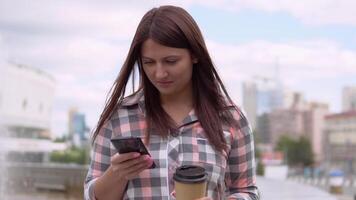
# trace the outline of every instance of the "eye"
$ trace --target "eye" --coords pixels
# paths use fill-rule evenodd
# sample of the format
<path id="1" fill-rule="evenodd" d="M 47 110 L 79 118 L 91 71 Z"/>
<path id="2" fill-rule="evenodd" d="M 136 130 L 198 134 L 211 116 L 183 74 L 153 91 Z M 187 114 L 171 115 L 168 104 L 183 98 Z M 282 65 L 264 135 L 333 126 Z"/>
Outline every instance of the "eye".
<path id="1" fill-rule="evenodd" d="M 143 61 L 143 64 L 148 65 L 153 64 L 153 61 L 146 60 L 148 61 Z"/>
<path id="2" fill-rule="evenodd" d="M 170 64 L 174 64 L 178 61 L 177 60 L 169 59 L 171 60 L 166 60 L 166 63 Z"/>

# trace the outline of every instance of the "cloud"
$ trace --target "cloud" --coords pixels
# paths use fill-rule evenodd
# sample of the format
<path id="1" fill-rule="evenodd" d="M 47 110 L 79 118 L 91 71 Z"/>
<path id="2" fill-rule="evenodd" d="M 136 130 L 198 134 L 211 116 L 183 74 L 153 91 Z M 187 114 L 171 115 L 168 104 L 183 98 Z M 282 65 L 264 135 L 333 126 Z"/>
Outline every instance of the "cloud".
<path id="1" fill-rule="evenodd" d="M 333 112 L 339 112 L 341 103 L 340 91 L 345 85 L 356 84 L 355 81 L 350 80 L 351 77 L 356 77 L 356 51 L 342 48 L 339 44 L 330 40 L 320 39 L 318 40 L 309 40 L 282 42 L 272 42 L 259 40 L 253 41 L 238 45 L 231 45 L 219 43 L 209 40 L 207 44 L 210 53 L 225 84 L 233 99 L 237 104 L 241 105 L 242 94 L 241 85 L 242 81 L 250 80 L 254 77 L 263 77 L 272 78 L 276 77 L 278 65 L 278 75 L 281 79 L 285 87 L 291 90 L 302 92 L 308 100 L 330 103 L 330 107 Z"/>
<path id="2" fill-rule="evenodd" d="M 254 10 L 272 13 L 287 13 L 302 21 L 304 24 L 313 25 L 356 25 L 356 15 L 354 14 L 356 5 L 356 1 L 352 0 L 314 0 L 310 1 L 306 0 L 301 0 L 297 1 L 293 0 L 270 0 L 266 1 L 260 0 L 223 0 L 219 1 L 215 0 L 175 0 L 171 0 L 167 2 L 187 7 L 195 5 L 205 6 L 229 11 L 238 12 L 245 10 Z M 168 1 L 162 0 L 161 3 L 164 3 Z"/>
<path id="3" fill-rule="evenodd" d="M 324 0 L 304 1 L 282 0 L 267 1 L 253 0 L 241 0 L 239 1 L 235 1 L 235 6 L 229 6 L 230 8 L 241 9 L 239 6 L 243 8 L 250 8 L 270 12 L 286 12 L 299 19 L 306 24 L 317 25 L 333 25 L 337 24 L 346 25 L 356 25 L 356 17 L 354 14 L 354 9 L 356 6 L 356 2 L 352 0 Z"/>
<path id="4" fill-rule="evenodd" d="M 208 41 L 208 46 L 223 76 L 230 80 L 235 79 L 243 80 L 247 77 L 258 75 L 262 75 L 270 77 L 274 77 L 278 66 L 280 74 L 284 81 L 291 84 L 314 79 L 321 77 L 326 78 L 334 78 L 352 74 L 356 74 L 356 51 L 341 48 L 337 43 L 327 40 L 320 40 L 309 40 L 281 43 L 277 43 L 265 41 L 255 41 L 239 45 L 232 45 L 220 44 L 212 41 Z"/>
<path id="5" fill-rule="evenodd" d="M 133 0 L 132 3 L 127 3 L 123 4 L 119 2 L 112 1 L 104 4 L 97 1 L 54 1 L 50 2 L 42 0 L 32 2 L 15 0 L 13 1 L 1 1 L 0 5 L 0 24 L 7 27 L 8 31 L 13 31 L 19 34 L 19 29 L 25 34 L 41 34 L 62 35 L 71 35 L 76 34 L 81 36 L 112 37 L 126 39 L 135 29 L 142 15 L 150 8 L 149 4 L 143 4 Z"/>
<path id="6" fill-rule="evenodd" d="M 56 95 L 53 112 L 52 128 L 56 134 L 62 134 L 66 129 L 67 110 L 73 106 L 78 106 L 81 111 L 85 113 L 89 124 L 95 124 L 105 101 L 107 93 L 119 71 L 124 58 L 128 51 L 129 43 L 132 38 L 137 25 L 144 13 L 153 6 L 152 2 L 143 4 L 139 1 L 133 1 L 123 4 L 117 1 L 111 1 L 104 4 L 93 1 L 55 1 L 51 2 L 45 1 L 26 2 L 16 1 L 0 1 L 0 50 L 2 55 L 5 49 L 8 55 L 0 60 L 3 61 L 8 59 L 42 69 L 55 77 L 57 85 L 56 90 Z"/>
<path id="7" fill-rule="evenodd" d="M 303 2 L 306 8 L 299 3 L 292 1 L 268 1 L 268 5 L 256 0 L 246 1 L 161 1 L 151 2 L 133 1 L 124 4 L 117 1 L 109 1 L 104 4 L 99 2 L 89 1 L 33 1 L 0 1 L 0 56 L 5 52 L 7 58 L 42 69 L 54 76 L 57 84 L 53 115 L 52 127 L 56 134 L 62 134 L 66 129 L 67 112 L 70 107 L 76 106 L 87 115 L 88 124 L 93 128 L 98 118 L 106 98 L 107 93 L 118 73 L 126 55 L 137 24 L 144 13 L 154 6 L 173 3 L 188 8 L 194 5 L 203 5 L 225 10 L 255 9 L 270 12 L 288 12 L 308 23 L 309 18 L 313 18 L 312 23 L 343 23 L 342 16 L 347 14 L 352 7 L 348 8 L 344 2 L 340 1 L 340 7 L 330 12 L 332 1 L 321 8 L 321 1 Z M 274 75 L 277 62 L 282 75 L 289 76 L 284 80 L 291 86 L 298 84 L 304 80 L 312 80 L 317 77 L 331 77 L 342 76 L 346 74 L 356 74 L 356 55 L 354 51 L 344 49 L 333 41 L 323 39 L 276 43 L 265 41 L 251 41 L 238 45 L 230 45 L 218 43 L 210 39 L 208 45 L 212 56 L 228 88 L 236 100 L 240 99 L 239 90 L 236 85 L 254 75 L 260 74 L 270 76 Z M 353 24 L 355 20 L 352 15 L 347 23 Z M 331 13 L 329 18 L 322 17 L 327 12 Z M 344 9 L 344 13 L 336 13 L 340 8 Z M 310 17 L 308 13 L 315 13 L 315 17 Z"/>
<path id="8" fill-rule="evenodd" d="M 28 27 L 31 31 L 36 33 L 45 31 L 53 33 L 62 34 L 70 32 L 77 33 L 82 35 L 86 33 L 98 35 L 111 35 L 126 38 L 136 27 L 140 18 L 146 11 L 155 6 L 170 4 L 181 6 L 187 9 L 196 5 L 237 12 L 244 10 L 249 9 L 273 13 L 287 13 L 302 21 L 303 23 L 311 25 L 356 25 L 356 15 L 354 15 L 354 9 L 356 6 L 356 1 L 350 0 L 315 0 L 311 1 L 279 0 L 271 0 L 267 1 L 255 0 L 223 0 L 219 1 L 215 0 L 165 0 L 151 1 L 143 3 L 137 0 L 123 3 L 119 1 L 108 1 L 104 4 L 99 1 L 54 1 L 50 2 L 43 0 L 34 1 L 34 2 L 14 0 L 15 1 L 5 0 L 0 2 L 0 23 L 11 25 L 14 30 L 17 27 Z M 46 9 L 43 9 L 44 5 Z"/>
<path id="9" fill-rule="evenodd" d="M 292 88 L 303 82 L 321 78 L 325 79 L 353 74 L 356 74 L 356 52 L 342 48 L 335 42 L 321 39 L 316 41 L 314 40 L 298 41 L 283 43 L 275 43 L 267 41 L 254 41 L 239 45 L 232 45 L 222 44 L 211 40 L 207 41 L 207 45 L 219 72 L 236 103 L 240 104 L 241 94 L 240 88 L 237 87 L 242 81 L 247 80 L 256 75 L 274 77 L 277 64 L 279 67 L 280 75 L 285 83 Z M 79 106 L 81 111 L 87 114 L 88 124 L 93 128 L 103 107 L 106 96 L 117 74 L 123 59 L 126 46 L 112 46 L 99 43 L 93 51 L 85 44 L 97 44 L 93 41 L 88 41 L 84 40 L 69 45 L 71 50 L 52 62 L 66 63 L 63 67 L 57 66 L 52 70 L 57 81 L 56 102 L 62 105 L 57 105 L 56 112 L 54 118 L 54 127 L 59 121 L 63 122 L 67 115 L 63 110 L 73 106 Z M 64 132 L 63 128 L 57 127 L 56 132 Z M 100 57 L 100 52 L 105 52 L 105 56 Z M 75 57 L 78 59 L 64 59 L 68 56 L 69 58 Z M 54 49 L 62 50 L 60 46 Z M 101 65 L 106 65 L 102 70 Z M 77 56 L 75 52 L 81 52 Z M 123 57 L 118 59 L 119 54 Z M 46 56 L 51 56 L 49 52 Z"/>

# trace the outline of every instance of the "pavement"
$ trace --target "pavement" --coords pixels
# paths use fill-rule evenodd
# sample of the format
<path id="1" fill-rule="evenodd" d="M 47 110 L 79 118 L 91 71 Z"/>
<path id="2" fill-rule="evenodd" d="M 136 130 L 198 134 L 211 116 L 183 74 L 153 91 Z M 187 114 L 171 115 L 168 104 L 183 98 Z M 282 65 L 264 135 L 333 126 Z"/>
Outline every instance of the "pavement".
<path id="1" fill-rule="evenodd" d="M 335 195 L 335 197 L 339 200 L 353 200 L 355 199 L 351 196 L 343 195 Z"/>
<path id="2" fill-rule="evenodd" d="M 354 200 L 352 199 L 343 199 L 343 196 L 338 196 L 332 195 L 325 191 L 319 188 L 314 187 L 309 185 L 306 185 L 289 180 L 284 180 L 272 179 L 261 177 L 257 177 L 257 184 L 260 190 L 261 194 L 261 200 L 302 200 L 300 199 L 307 200 Z"/>
<path id="3" fill-rule="evenodd" d="M 261 177 L 257 177 L 257 182 L 261 195 L 261 200 L 354 200 L 352 196 L 338 195 L 332 195 L 322 189 L 305 184 L 296 182 L 291 180 L 281 180 Z M 6 195 L 4 196 L 0 195 L 0 200 L 26 200 L 30 199 L 45 200 L 49 199 L 54 200 L 78 200 L 83 198 L 81 197 L 71 197 L 63 193 L 55 192 L 37 192 L 30 194 L 12 194 L 8 196 Z"/>

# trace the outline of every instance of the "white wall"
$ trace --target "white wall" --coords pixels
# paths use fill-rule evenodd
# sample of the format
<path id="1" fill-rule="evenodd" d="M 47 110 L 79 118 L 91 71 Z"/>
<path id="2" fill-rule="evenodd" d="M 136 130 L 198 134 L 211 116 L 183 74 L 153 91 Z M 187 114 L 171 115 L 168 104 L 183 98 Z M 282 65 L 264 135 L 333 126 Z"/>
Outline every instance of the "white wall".
<path id="1" fill-rule="evenodd" d="M 287 178 L 288 168 L 288 166 L 284 165 L 268 165 L 266 166 L 265 167 L 265 172 L 264 176 L 267 178 L 271 179 L 284 180 Z"/>
<path id="2" fill-rule="evenodd" d="M 1 78 L 0 91 L 0 116 L 1 120 L 0 123 L 4 126 L 14 126 L 31 127 L 43 129 L 50 129 L 50 120 L 53 104 L 55 85 L 54 79 L 40 71 L 34 68 L 28 67 L 18 67 L 17 65 L 10 63 L 6 63 L 5 66 L 1 66 L 0 74 Z"/>

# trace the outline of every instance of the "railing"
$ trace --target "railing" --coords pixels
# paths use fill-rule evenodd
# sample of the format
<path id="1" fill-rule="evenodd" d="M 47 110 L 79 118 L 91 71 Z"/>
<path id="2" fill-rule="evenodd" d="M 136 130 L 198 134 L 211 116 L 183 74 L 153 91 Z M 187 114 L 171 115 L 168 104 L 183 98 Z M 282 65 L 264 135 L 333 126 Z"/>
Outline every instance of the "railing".
<path id="1" fill-rule="evenodd" d="M 8 176 L 6 183 L 7 192 L 15 192 L 19 190 L 21 191 L 25 190 L 29 191 L 34 190 L 42 190 L 40 189 L 61 191 L 67 193 L 76 193 L 80 196 L 83 192 L 83 185 L 84 181 L 88 168 L 87 166 L 76 165 L 72 164 L 64 164 L 42 163 L 11 163 L 6 165 Z"/>
<path id="2" fill-rule="evenodd" d="M 288 177 L 288 179 L 294 181 L 305 184 L 320 188 L 329 192 L 332 188 L 332 178 L 328 176 L 319 176 L 309 177 L 301 175 L 293 175 Z M 339 185 L 343 194 L 345 194 L 353 196 L 356 194 L 356 175 L 352 175 L 347 177 L 343 177 L 342 180 L 341 184 Z"/>

